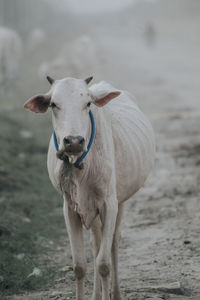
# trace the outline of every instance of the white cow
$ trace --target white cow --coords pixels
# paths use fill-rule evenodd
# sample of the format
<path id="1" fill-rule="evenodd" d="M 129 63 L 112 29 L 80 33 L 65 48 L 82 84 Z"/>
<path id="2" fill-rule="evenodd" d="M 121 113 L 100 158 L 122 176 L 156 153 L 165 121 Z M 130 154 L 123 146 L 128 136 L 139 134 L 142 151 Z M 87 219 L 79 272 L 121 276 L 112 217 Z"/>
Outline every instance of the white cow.
<path id="1" fill-rule="evenodd" d="M 25 108 L 37 113 L 44 113 L 51 106 L 53 126 L 56 134 L 55 144 L 52 136 L 49 147 L 48 156 L 48 170 L 51 181 L 56 190 L 64 197 L 64 214 L 70 240 L 73 258 L 73 263 L 77 286 L 76 291 L 76 300 L 84 300 L 84 279 L 86 271 L 86 261 L 83 237 L 83 226 L 91 230 L 93 241 L 94 265 L 95 272 L 94 281 L 93 300 L 110 300 L 109 279 L 112 272 L 112 282 L 111 299 L 116 300 L 121 299 L 118 281 L 118 246 L 119 228 L 124 202 L 137 192 L 144 183 L 154 163 L 155 144 L 153 131 L 150 123 L 127 92 L 118 90 L 106 82 L 95 84 L 88 88 L 88 84 L 91 78 L 86 79 L 86 81 L 72 78 L 67 78 L 55 81 L 49 77 L 48 80 L 52 85 L 50 90 L 47 94 L 34 96 L 25 103 Z M 77 168 L 77 159 L 84 152 L 94 126 L 90 121 L 90 110 L 92 111 L 96 128 L 94 140 L 90 150 L 82 162 L 84 169 Z M 56 140 L 58 149 L 56 154 Z"/>
<path id="2" fill-rule="evenodd" d="M 20 58 L 21 60 L 22 50 L 22 43 L 18 33 L 10 29 L 2 27 L 0 27 L 0 85 L 6 86 L 5 85 L 9 82 L 17 78 L 19 72 Z"/>
<path id="3" fill-rule="evenodd" d="M 45 41 L 46 35 L 45 31 L 41 28 L 36 28 L 32 30 L 29 35 L 27 45 L 28 43 L 28 50 L 30 51 L 34 51 Z"/>

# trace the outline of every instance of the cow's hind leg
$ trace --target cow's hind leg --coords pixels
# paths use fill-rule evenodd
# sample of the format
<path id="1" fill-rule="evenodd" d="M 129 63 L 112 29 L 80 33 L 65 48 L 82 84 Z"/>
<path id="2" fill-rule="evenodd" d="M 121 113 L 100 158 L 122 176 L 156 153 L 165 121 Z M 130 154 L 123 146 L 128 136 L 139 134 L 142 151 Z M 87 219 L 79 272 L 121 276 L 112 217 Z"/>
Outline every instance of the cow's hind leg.
<path id="1" fill-rule="evenodd" d="M 94 283 L 92 300 L 101 300 L 102 298 L 102 291 L 100 277 L 97 268 L 96 262 L 96 258 L 99 252 L 101 241 L 101 230 L 102 224 L 100 219 L 98 215 L 95 220 L 94 220 L 91 228 L 92 240 L 92 245 L 94 260 Z"/>
<path id="2" fill-rule="evenodd" d="M 112 258 L 112 282 L 111 299 L 114 300 L 121 300 L 119 283 L 118 274 L 118 248 L 120 232 L 120 225 L 123 212 L 123 205 L 121 204 L 118 209 L 118 213 L 116 222 L 115 231 L 113 239 L 112 248 L 112 254 L 111 252 Z"/>
<path id="3" fill-rule="evenodd" d="M 64 200 L 64 214 L 67 227 L 69 236 L 73 259 L 73 267 L 75 275 L 76 281 L 76 300 L 83 300 L 85 299 L 84 294 L 84 279 L 86 272 L 86 259 L 84 247 L 83 234 L 83 230 L 81 221 L 79 215 L 69 207 L 66 200 Z"/>

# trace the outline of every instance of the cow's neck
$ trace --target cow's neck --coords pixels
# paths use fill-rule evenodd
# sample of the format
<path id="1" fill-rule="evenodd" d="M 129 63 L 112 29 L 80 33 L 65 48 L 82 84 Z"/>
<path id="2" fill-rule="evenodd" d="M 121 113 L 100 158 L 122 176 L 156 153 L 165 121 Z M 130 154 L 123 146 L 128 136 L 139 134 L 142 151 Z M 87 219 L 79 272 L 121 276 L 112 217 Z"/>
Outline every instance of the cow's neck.
<path id="1" fill-rule="evenodd" d="M 74 170 L 74 166 L 71 165 L 65 162 L 63 162 L 60 167 L 59 178 L 60 187 L 62 194 L 66 196 L 69 201 L 72 201 L 72 199 L 75 199 L 77 194 L 77 178 L 76 178 Z"/>

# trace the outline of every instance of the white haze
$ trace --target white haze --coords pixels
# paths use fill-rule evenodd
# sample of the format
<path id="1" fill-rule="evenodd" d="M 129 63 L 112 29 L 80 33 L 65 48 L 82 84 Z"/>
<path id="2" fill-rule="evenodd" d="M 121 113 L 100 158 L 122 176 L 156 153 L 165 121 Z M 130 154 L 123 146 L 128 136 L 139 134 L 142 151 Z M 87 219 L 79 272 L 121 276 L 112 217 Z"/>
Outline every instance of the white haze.
<path id="1" fill-rule="evenodd" d="M 54 5 L 55 9 L 62 10 L 66 10 L 76 14 L 86 14 L 97 13 L 108 12 L 117 11 L 124 7 L 125 7 L 132 3 L 142 2 L 154 2 L 158 0 L 100 0 L 102 1 L 96 0 L 83 0 L 85 1 L 79 0 L 59 0 L 61 1 L 55 3 L 54 1 L 50 0 L 46 0 L 47 2 L 51 2 L 52 5 Z"/>

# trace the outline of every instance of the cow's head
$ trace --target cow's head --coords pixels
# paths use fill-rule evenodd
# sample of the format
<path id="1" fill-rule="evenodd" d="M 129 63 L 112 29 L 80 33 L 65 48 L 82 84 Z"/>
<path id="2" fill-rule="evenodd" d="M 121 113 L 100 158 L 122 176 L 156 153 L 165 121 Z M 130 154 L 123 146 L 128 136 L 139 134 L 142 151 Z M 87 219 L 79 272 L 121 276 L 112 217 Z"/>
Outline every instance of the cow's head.
<path id="1" fill-rule="evenodd" d="M 59 158 L 64 159 L 64 156 L 68 156 L 71 163 L 75 162 L 78 156 L 80 156 L 86 149 L 90 133 L 90 127 L 89 108 L 92 103 L 100 107 L 103 106 L 112 99 L 118 96 L 121 92 L 114 90 L 101 90 L 93 91 L 92 86 L 89 90 L 88 85 L 92 79 L 92 77 L 90 77 L 85 80 L 70 78 L 65 78 L 61 80 L 56 80 L 56 81 L 49 77 L 47 78 L 51 85 L 51 89 L 48 93 L 34 96 L 27 101 L 24 106 L 27 109 L 36 113 L 45 113 L 49 107 L 52 111 L 52 120 L 54 129 L 56 133 L 59 148 L 58 155 Z"/>

